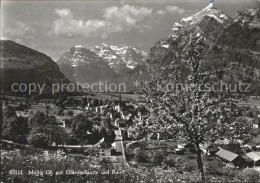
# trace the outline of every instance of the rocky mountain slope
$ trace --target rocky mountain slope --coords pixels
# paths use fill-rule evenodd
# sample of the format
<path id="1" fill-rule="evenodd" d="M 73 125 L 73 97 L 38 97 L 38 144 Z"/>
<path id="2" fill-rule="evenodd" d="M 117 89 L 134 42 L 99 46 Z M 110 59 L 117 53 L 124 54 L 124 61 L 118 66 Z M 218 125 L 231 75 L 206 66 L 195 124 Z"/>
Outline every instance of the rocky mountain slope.
<path id="1" fill-rule="evenodd" d="M 171 61 L 175 60 L 183 62 L 186 54 L 184 50 L 187 48 L 188 43 L 193 36 L 203 41 L 204 48 L 202 55 L 203 54 L 208 65 L 216 67 L 220 66 L 224 66 L 227 70 L 217 77 L 218 80 L 231 81 L 240 81 L 253 83 L 252 84 L 254 92 L 260 92 L 259 82 L 260 78 L 260 54 L 259 50 L 260 46 L 260 9 L 250 9 L 240 12 L 232 19 L 219 10 L 211 3 L 211 4 L 191 17 L 181 19 L 175 23 L 171 32 L 167 38 L 161 40 L 155 44 L 155 46 L 150 49 L 150 53 L 147 62 L 150 68 L 159 69 L 170 63 Z"/>
<path id="2" fill-rule="evenodd" d="M 59 66 L 48 56 L 42 53 L 12 41 L 6 40 L 0 40 L 0 76 L 1 74 L 0 80 L 1 92 L 11 92 L 11 87 L 13 83 L 24 83 L 28 85 L 29 83 L 42 84 L 44 83 L 46 85 L 45 92 L 50 92 L 51 87 L 52 83 L 68 83 L 69 81 L 59 69 Z"/>
<path id="3" fill-rule="evenodd" d="M 57 62 L 61 70 L 70 80 L 74 82 L 85 83 L 96 83 L 100 81 L 103 83 L 124 83 L 127 85 L 127 89 L 133 86 L 132 85 L 133 81 L 140 79 L 147 78 L 149 74 L 144 63 L 148 55 L 146 52 L 137 48 L 129 46 L 110 46 L 103 43 L 99 46 L 97 46 L 92 50 L 86 47 L 78 45 L 73 47 L 63 54 L 61 58 Z"/>
<path id="4" fill-rule="evenodd" d="M 101 82 L 110 81 L 111 81 L 118 76 L 118 74 L 114 72 L 114 70 L 109 67 L 108 63 L 93 51 L 87 48 L 78 45 L 71 48 L 66 52 L 64 53 L 57 63 L 59 66 L 62 72 L 72 81 L 82 83 L 93 83 L 101 81 Z"/>
<path id="5" fill-rule="evenodd" d="M 93 51 L 98 55 L 101 57 L 109 64 L 110 68 L 114 69 L 117 73 L 121 73 L 121 74 L 134 69 L 137 65 L 141 65 L 146 62 L 145 61 L 147 58 L 148 54 L 144 51 L 140 49 L 133 47 L 125 45 L 119 46 L 113 46 L 102 43 L 100 46 L 96 46 L 94 50 Z"/>

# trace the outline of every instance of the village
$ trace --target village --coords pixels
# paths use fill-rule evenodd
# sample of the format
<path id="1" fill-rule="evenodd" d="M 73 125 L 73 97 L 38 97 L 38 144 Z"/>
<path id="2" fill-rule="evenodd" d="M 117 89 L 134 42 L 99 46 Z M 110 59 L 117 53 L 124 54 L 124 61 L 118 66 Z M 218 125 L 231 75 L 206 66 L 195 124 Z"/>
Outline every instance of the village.
<path id="1" fill-rule="evenodd" d="M 32 102 L 19 98 L 6 97 L 3 108 L 4 113 L 11 113 L 14 109 L 18 119 L 23 119 L 29 129 L 19 136 L 19 140 L 6 132 L 4 132 L 8 125 L 3 124 L 3 133 L 2 148 L 10 150 L 22 144 L 28 147 L 33 147 L 42 148 L 43 151 L 50 150 L 61 150 L 68 154 L 79 154 L 96 157 L 109 163 L 121 163 L 131 166 L 170 166 L 177 167 L 181 170 L 190 171 L 196 171 L 197 167 L 196 162 L 196 147 L 192 144 L 179 141 L 174 132 L 177 128 L 169 124 L 164 128 L 153 122 L 152 112 L 147 109 L 145 103 L 132 98 L 125 98 L 120 95 L 92 95 L 86 96 L 68 97 L 59 100 L 49 99 L 44 99 L 38 100 Z M 243 138 L 237 139 L 233 141 L 222 138 L 217 139 L 213 142 L 206 142 L 200 146 L 208 170 L 214 172 L 220 171 L 224 167 L 231 165 L 236 169 L 251 168 L 260 171 L 260 137 L 259 126 L 260 118 L 259 99 L 251 97 L 250 102 L 241 102 L 240 108 L 247 108 L 247 112 L 237 111 L 237 126 L 241 123 L 246 123 L 247 129 L 241 130 Z M 45 122 L 44 127 L 40 127 L 41 119 Z M 247 138 L 246 133 L 250 134 L 254 138 Z M 50 119 L 54 119 L 54 123 L 47 122 Z M 24 141 L 20 141 L 22 136 L 26 137 Z M 8 117 L 3 117 L 9 123 Z"/>

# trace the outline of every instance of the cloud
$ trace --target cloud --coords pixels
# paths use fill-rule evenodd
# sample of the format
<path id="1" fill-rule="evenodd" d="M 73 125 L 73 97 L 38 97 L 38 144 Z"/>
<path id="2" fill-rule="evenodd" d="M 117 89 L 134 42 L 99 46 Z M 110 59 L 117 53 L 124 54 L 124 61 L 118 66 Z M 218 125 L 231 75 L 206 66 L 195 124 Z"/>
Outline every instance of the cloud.
<path id="1" fill-rule="evenodd" d="M 72 17 L 74 15 L 72 14 L 70 9 L 55 9 L 55 13 L 62 18 Z"/>
<path id="2" fill-rule="evenodd" d="M 25 37 L 29 39 L 33 39 L 34 38 L 33 34 L 34 36 L 34 29 L 30 26 L 29 26 L 22 22 L 18 21 L 14 24 L 14 26 L 7 28 L 4 30 L 4 35 L 8 37 L 10 36 L 13 37 Z"/>
<path id="3" fill-rule="evenodd" d="M 147 17 L 151 16 L 153 10 L 145 7 L 138 7 L 127 5 L 125 5 L 121 7 L 113 6 L 104 10 L 104 14 L 103 16 L 106 22 L 108 22 L 108 26 L 106 30 L 106 32 L 104 32 L 103 37 L 105 37 L 110 34 L 115 32 L 128 31 L 129 31 L 135 28 L 139 29 L 142 33 L 143 29 L 151 28 L 149 26 L 144 24 L 143 20 Z"/>
<path id="4" fill-rule="evenodd" d="M 183 14 L 185 11 L 185 10 L 176 6 L 167 6 L 166 9 L 166 11 L 170 12 L 168 13 L 177 14 L 175 13 L 179 14 Z"/>
<path id="5" fill-rule="evenodd" d="M 144 7 L 138 7 L 127 5 L 125 5 L 121 7 L 113 6 L 104 10 L 104 14 L 103 16 L 107 21 L 111 21 L 116 22 L 121 24 L 125 23 L 127 25 L 134 26 L 139 22 L 143 20 L 146 16 L 148 16 L 152 14 L 152 9 L 151 9 Z"/>
<path id="6" fill-rule="evenodd" d="M 156 14 L 161 15 L 167 14 L 167 12 L 163 10 L 158 10 L 157 9 Z"/>
<path id="7" fill-rule="evenodd" d="M 9 40 L 9 38 L 4 36 L 2 37 L 0 37 L 0 40 Z"/>
<path id="8" fill-rule="evenodd" d="M 151 28 L 143 23 L 144 19 L 152 14 L 152 9 L 144 7 L 140 7 L 125 5 L 120 7 L 118 6 L 114 6 L 107 8 L 103 10 L 103 15 L 101 19 L 94 19 L 84 20 L 76 19 L 70 9 L 55 9 L 55 13 L 59 18 L 54 21 L 51 32 L 52 33 L 58 36 L 69 38 L 74 37 L 79 37 L 100 36 L 105 39 L 110 34 L 118 32 L 129 31 L 133 29 L 137 29 L 141 30 Z"/>
<path id="9" fill-rule="evenodd" d="M 104 21 L 96 20 L 88 20 L 86 21 L 73 19 L 73 17 L 69 18 L 70 17 L 67 18 L 63 17 L 65 18 L 61 18 L 54 21 L 51 32 L 58 36 L 70 38 L 74 37 L 89 36 L 96 35 L 102 30 L 105 28 L 106 24 Z"/>
<path id="10" fill-rule="evenodd" d="M 185 10 L 177 6 L 166 6 L 165 9 L 157 10 L 156 13 L 158 15 L 164 15 L 168 13 L 173 14 L 182 14 L 186 11 Z"/>

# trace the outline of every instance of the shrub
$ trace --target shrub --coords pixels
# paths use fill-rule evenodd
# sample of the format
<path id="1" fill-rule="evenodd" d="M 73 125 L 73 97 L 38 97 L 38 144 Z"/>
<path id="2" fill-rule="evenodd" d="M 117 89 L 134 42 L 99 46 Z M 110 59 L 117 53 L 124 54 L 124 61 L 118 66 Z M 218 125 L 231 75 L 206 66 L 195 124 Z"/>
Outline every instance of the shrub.
<path id="1" fill-rule="evenodd" d="M 60 116 L 63 116 L 64 114 L 63 110 L 64 111 L 62 108 L 60 108 L 57 114 Z"/>
<path id="2" fill-rule="evenodd" d="M 77 138 L 71 137 L 69 137 L 65 139 L 65 144 L 70 145 L 79 145 L 79 140 Z"/>
<path id="3" fill-rule="evenodd" d="M 248 182 L 260 182 L 260 176 L 259 172 L 253 169 L 249 169 L 247 168 L 243 170 L 241 174 L 241 172 L 237 174 L 236 173 L 235 180 L 238 182 L 243 182 L 241 181 Z"/>
<path id="4" fill-rule="evenodd" d="M 170 167 L 175 167 L 176 165 L 174 160 L 172 159 L 171 159 L 167 161 L 167 165 Z"/>
<path id="5" fill-rule="evenodd" d="M 226 164 L 225 168 L 224 166 L 223 168 L 223 172 L 228 175 L 233 176 L 234 176 L 236 168 L 235 167 L 231 162 L 230 164 Z"/>
<path id="6" fill-rule="evenodd" d="M 151 159 L 153 163 L 153 164 L 157 165 L 161 165 L 164 159 L 164 156 L 162 152 L 157 152 L 153 153 L 153 154 L 151 158 Z"/>
<path id="7" fill-rule="evenodd" d="M 73 114 L 73 111 L 69 110 L 70 111 L 67 111 L 66 115 L 69 116 L 73 116 L 74 112 Z"/>
<path id="8" fill-rule="evenodd" d="M 190 167 L 190 165 L 185 163 L 182 168 L 183 171 L 186 172 L 191 172 L 193 169 L 191 165 Z"/>
<path id="9" fill-rule="evenodd" d="M 28 140 L 29 144 L 34 146 L 37 147 L 44 148 L 48 147 L 48 138 L 44 136 L 41 134 L 32 134 L 34 135 L 30 135 Z"/>
<path id="10" fill-rule="evenodd" d="M 140 163 L 146 163 L 147 162 L 147 158 L 144 152 L 141 148 L 136 148 L 134 151 L 135 156 L 134 156 L 136 161 Z"/>

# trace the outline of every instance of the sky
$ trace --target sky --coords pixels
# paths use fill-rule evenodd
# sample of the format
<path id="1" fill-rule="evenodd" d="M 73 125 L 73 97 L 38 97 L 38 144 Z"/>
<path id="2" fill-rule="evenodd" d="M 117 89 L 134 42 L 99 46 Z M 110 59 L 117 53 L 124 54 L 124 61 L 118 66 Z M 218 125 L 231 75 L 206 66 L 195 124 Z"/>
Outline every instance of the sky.
<path id="1" fill-rule="evenodd" d="M 149 49 L 157 42 L 170 34 L 173 24 L 181 18 L 189 17 L 209 5 L 210 0 L 110 0 L 102 1 L 98 0 L 64 1 L 19 1 L 15 1 L 5 0 L 1 2 L 1 26 L 0 35 L 1 39 L 6 39 L 11 40 L 42 52 L 53 58 L 56 62 L 66 50 L 76 45 L 83 45 L 92 48 L 103 43 L 110 45 L 127 45 L 134 46 L 149 52 Z M 221 10 L 226 14 L 233 17 L 237 11 L 243 10 L 247 8 L 255 8 L 260 7 L 260 0 L 214 0 L 215 7 Z"/>

